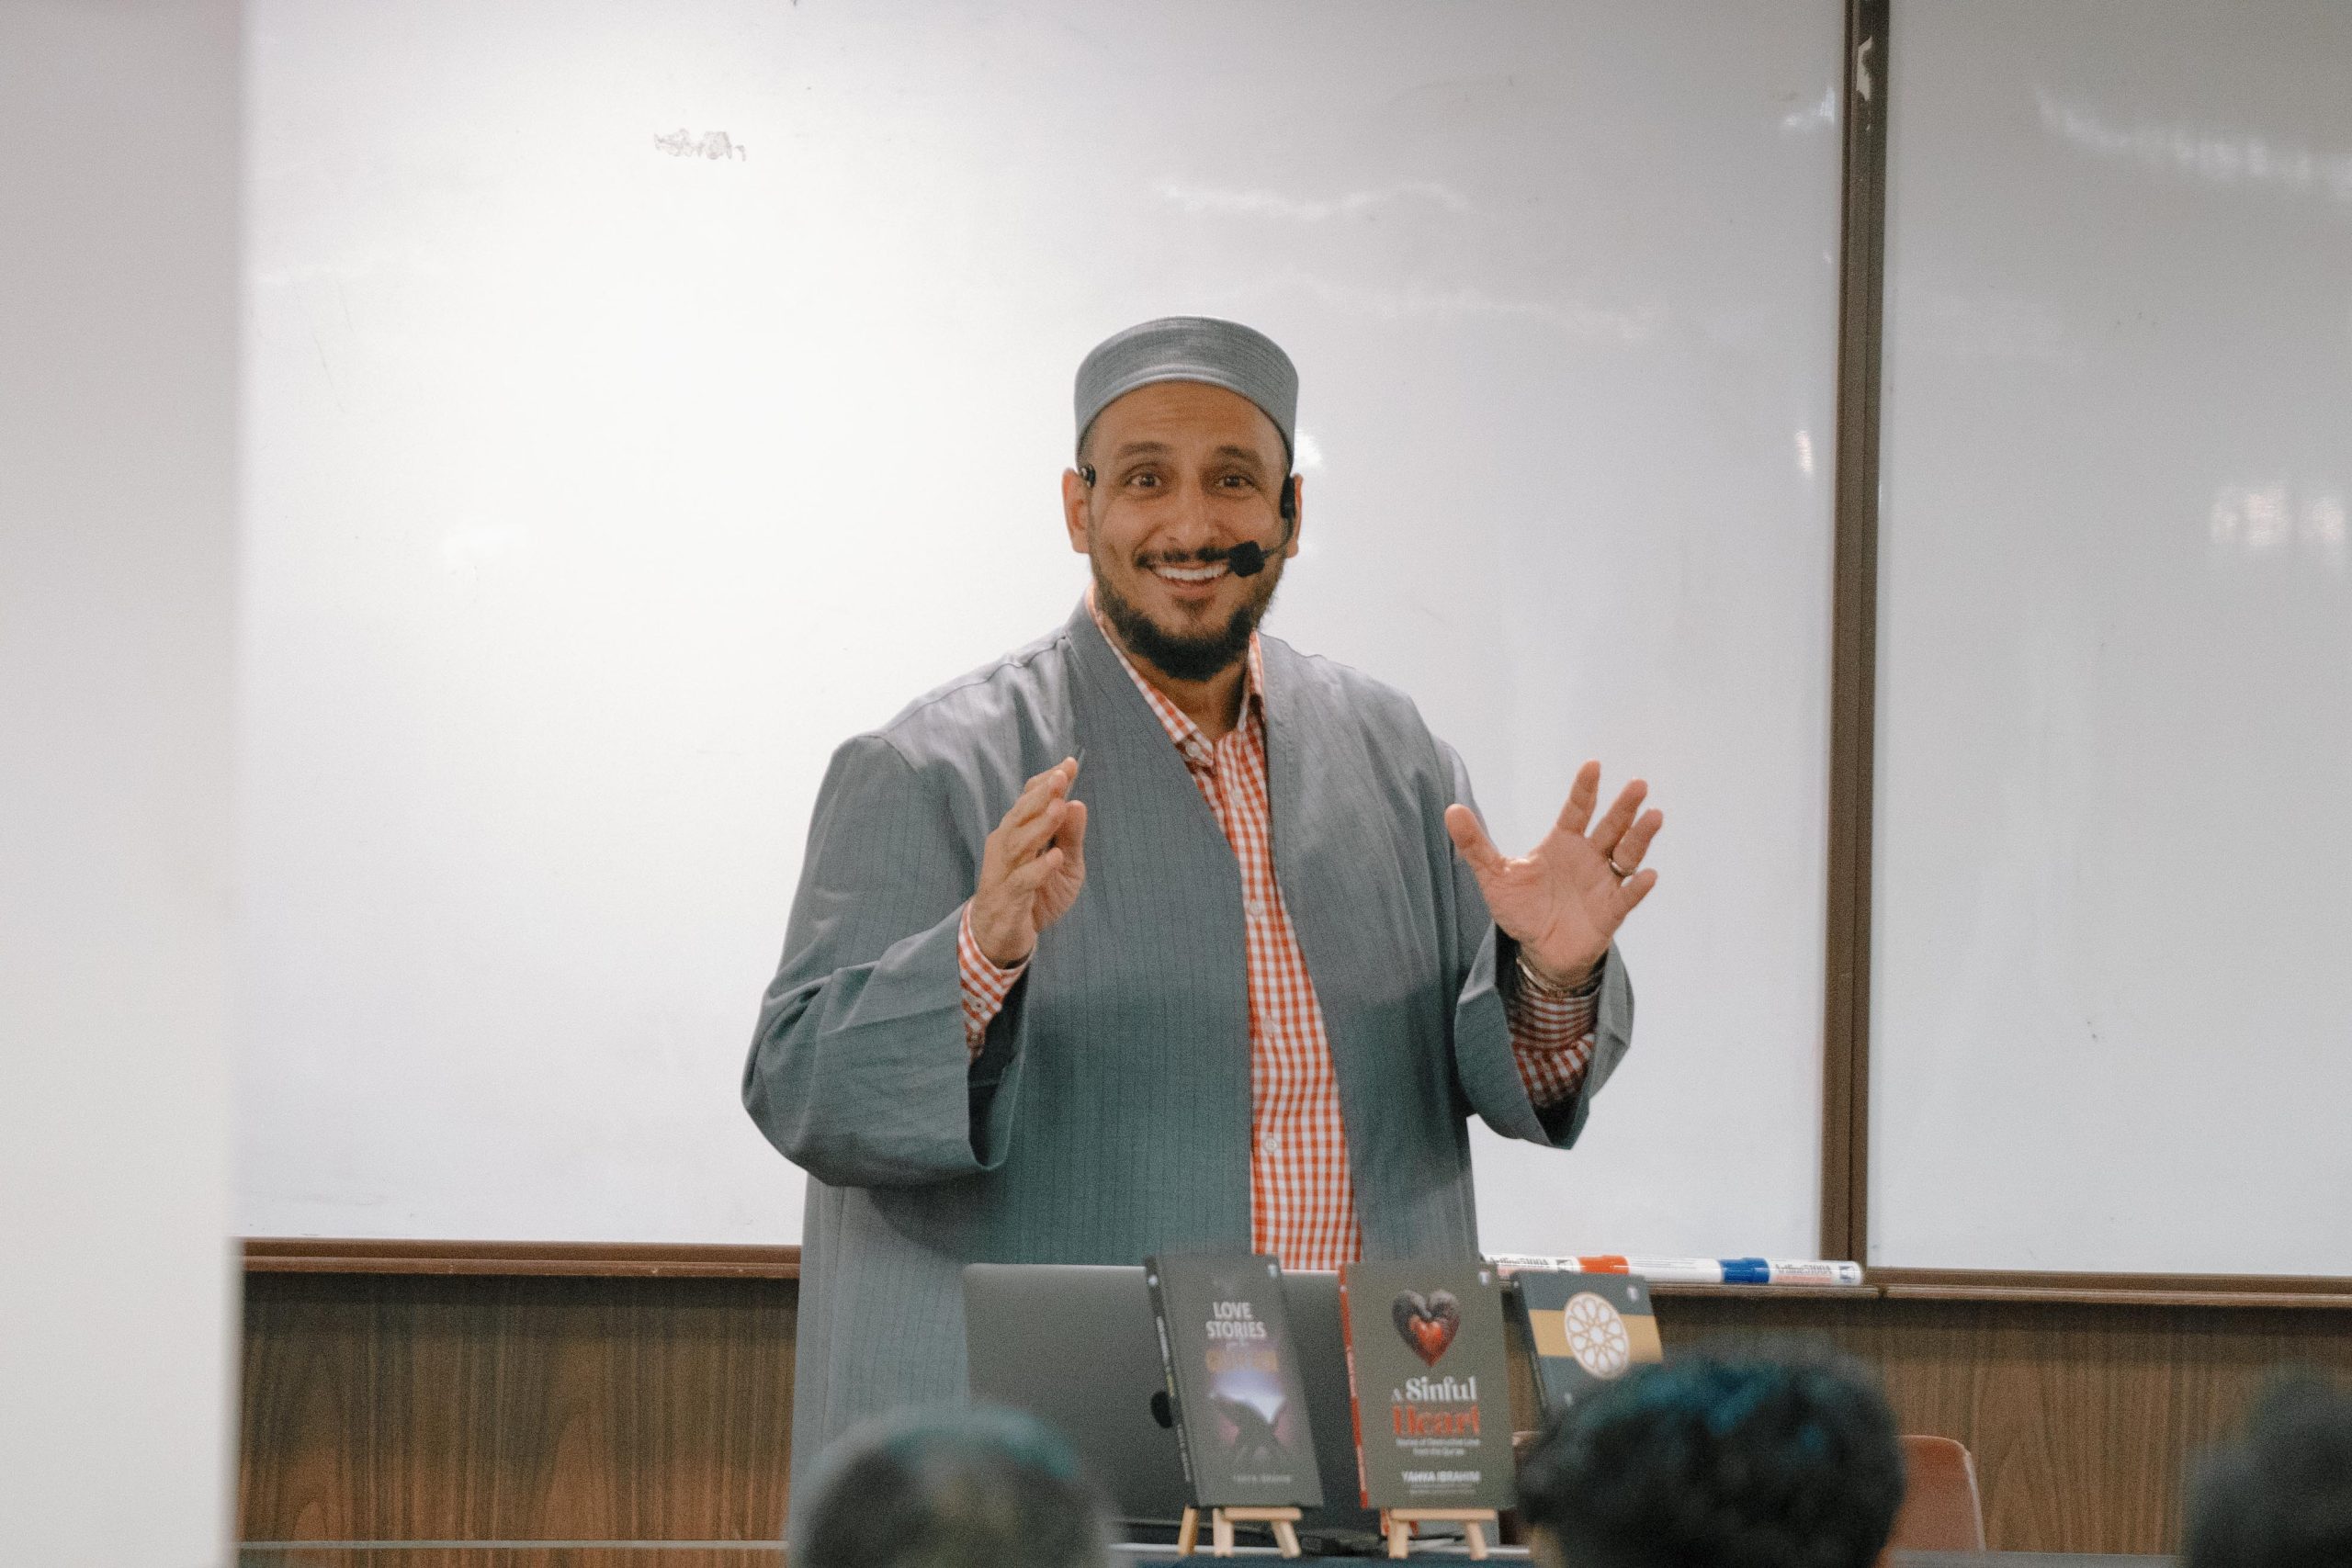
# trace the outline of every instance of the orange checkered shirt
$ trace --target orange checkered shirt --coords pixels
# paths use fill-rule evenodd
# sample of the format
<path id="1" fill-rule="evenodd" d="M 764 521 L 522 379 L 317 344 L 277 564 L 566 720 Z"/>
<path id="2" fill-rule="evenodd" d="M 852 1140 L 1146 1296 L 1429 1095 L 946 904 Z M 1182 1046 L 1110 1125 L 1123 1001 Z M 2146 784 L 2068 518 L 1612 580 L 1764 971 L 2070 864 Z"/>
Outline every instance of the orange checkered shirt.
<path id="1" fill-rule="evenodd" d="M 1239 721 L 1223 739 L 1211 744 L 1190 717 L 1142 677 L 1106 626 L 1103 634 L 1182 756 L 1237 856 L 1243 892 L 1252 1089 L 1252 1247 L 1293 1269 L 1333 1269 L 1362 1256 L 1340 1099 L 1321 1010 L 1274 874 L 1264 727 L 1262 658 L 1254 635 L 1247 655 L 1245 694 Z M 1592 1054 L 1597 984 L 1570 996 L 1547 996 L 1522 986 L 1505 986 L 1515 1055 L 1522 1082 L 1539 1108 L 1567 1099 L 1580 1088 Z M 967 1041 L 975 1054 L 1026 964 L 1001 969 L 980 951 L 971 935 L 967 903 L 958 942 Z"/>

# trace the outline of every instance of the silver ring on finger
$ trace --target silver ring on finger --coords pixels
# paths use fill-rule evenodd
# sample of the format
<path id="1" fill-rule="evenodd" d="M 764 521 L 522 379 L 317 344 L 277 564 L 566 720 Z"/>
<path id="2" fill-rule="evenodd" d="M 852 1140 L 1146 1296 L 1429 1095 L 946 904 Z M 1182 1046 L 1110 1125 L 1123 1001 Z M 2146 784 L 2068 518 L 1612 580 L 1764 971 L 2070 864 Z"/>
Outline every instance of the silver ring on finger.
<path id="1" fill-rule="evenodd" d="M 1623 867 L 1617 863 L 1612 855 L 1608 857 L 1607 863 L 1610 868 L 1621 880 L 1629 879 L 1636 874 L 1634 870 Z"/>

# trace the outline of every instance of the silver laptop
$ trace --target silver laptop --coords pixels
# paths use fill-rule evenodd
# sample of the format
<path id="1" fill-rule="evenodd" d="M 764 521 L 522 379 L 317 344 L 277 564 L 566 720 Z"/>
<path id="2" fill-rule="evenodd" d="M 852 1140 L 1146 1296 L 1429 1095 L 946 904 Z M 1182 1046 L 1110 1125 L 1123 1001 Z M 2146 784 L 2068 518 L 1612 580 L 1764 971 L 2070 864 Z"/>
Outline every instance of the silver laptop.
<path id="1" fill-rule="evenodd" d="M 1027 1410 L 1066 1437 L 1108 1493 L 1129 1532 L 1171 1530 L 1190 1498 L 1166 1399 L 1166 1382 L 1142 1267 L 973 1264 L 963 1269 L 970 1391 L 976 1399 Z M 1362 1509 L 1336 1273 L 1303 1272 L 1283 1275 L 1284 1307 L 1298 1352 L 1325 1505 L 1306 1512 L 1304 1531 L 1351 1536 L 1377 1535 L 1376 1515 Z"/>

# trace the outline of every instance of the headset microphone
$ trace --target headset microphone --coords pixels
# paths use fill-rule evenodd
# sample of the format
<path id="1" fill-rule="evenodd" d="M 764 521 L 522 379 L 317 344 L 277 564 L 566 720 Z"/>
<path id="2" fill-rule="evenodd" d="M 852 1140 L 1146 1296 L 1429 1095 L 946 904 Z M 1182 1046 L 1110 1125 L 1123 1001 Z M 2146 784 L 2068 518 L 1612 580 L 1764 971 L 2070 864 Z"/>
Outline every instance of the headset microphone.
<path id="1" fill-rule="evenodd" d="M 1247 578 L 1258 575 L 1263 569 L 1268 556 L 1264 548 L 1254 541 L 1246 541 L 1230 547 L 1224 556 L 1229 570 L 1237 577 Z M 1285 477 L 1281 491 L 1278 511 L 1285 525 L 1282 543 L 1276 547 L 1277 550 L 1286 547 L 1295 529 L 1296 509 L 1295 501 L 1295 476 Z"/>

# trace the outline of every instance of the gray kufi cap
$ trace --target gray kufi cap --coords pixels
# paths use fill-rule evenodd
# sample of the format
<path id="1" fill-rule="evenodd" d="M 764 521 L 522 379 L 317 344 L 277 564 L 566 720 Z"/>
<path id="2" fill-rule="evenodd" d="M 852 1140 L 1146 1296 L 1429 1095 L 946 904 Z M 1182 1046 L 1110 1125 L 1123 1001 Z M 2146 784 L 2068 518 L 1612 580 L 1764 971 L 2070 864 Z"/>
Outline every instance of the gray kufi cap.
<path id="1" fill-rule="evenodd" d="M 1282 348 L 1263 333 L 1232 321 L 1205 317 L 1169 317 L 1132 326 L 1103 341 L 1087 355 L 1077 372 L 1074 398 L 1078 443 L 1104 407 L 1121 396 L 1144 386 L 1167 381 L 1194 381 L 1223 388 L 1249 400 L 1270 417 L 1284 440 L 1286 458 L 1293 451 L 1298 381 L 1295 366 Z"/>

